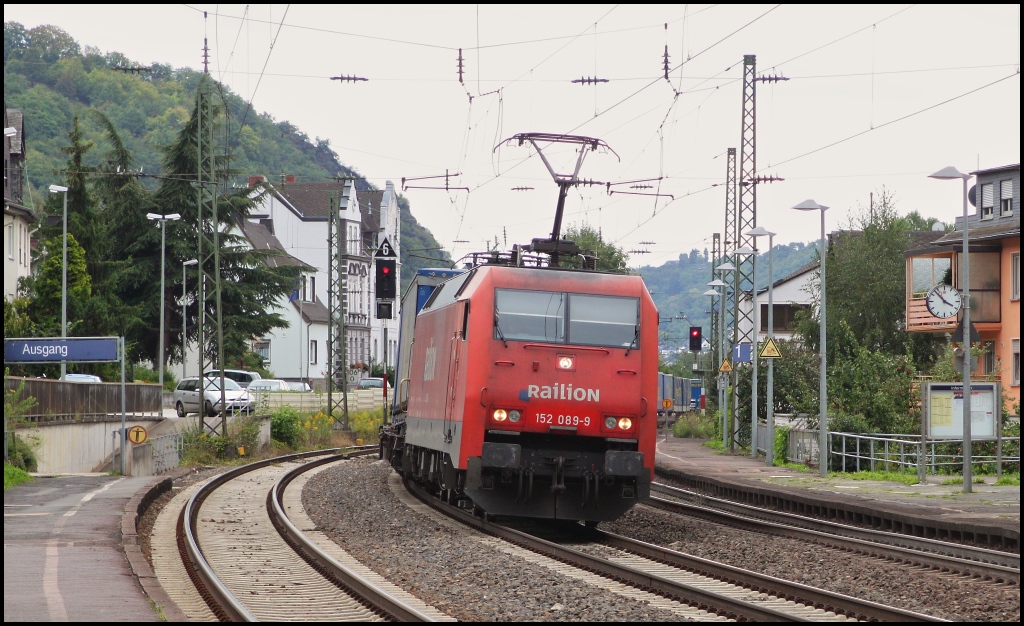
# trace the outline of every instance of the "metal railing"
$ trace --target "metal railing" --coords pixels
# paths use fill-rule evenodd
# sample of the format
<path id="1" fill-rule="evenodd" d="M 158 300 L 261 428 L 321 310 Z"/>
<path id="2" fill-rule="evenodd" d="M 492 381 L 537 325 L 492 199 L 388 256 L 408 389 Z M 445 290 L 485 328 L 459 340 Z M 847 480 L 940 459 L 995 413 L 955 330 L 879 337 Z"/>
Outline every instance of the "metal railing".
<path id="1" fill-rule="evenodd" d="M 176 433 L 157 437 L 150 440 L 153 448 L 153 472 L 158 475 L 162 473 L 175 468 L 179 466 L 183 445 L 184 435 L 180 433 Z"/>

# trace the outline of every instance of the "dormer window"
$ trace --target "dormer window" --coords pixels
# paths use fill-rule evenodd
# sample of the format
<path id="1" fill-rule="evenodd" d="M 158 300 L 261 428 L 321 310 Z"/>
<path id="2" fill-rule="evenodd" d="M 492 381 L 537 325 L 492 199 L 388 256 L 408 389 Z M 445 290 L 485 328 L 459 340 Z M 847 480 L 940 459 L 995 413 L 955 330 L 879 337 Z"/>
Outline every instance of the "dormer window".
<path id="1" fill-rule="evenodd" d="M 1012 179 L 1000 181 L 1000 215 L 1005 216 L 1012 215 L 1013 210 L 1013 183 Z"/>
<path id="2" fill-rule="evenodd" d="M 985 220 L 993 218 L 994 204 L 994 192 L 992 183 L 981 184 L 980 219 Z"/>

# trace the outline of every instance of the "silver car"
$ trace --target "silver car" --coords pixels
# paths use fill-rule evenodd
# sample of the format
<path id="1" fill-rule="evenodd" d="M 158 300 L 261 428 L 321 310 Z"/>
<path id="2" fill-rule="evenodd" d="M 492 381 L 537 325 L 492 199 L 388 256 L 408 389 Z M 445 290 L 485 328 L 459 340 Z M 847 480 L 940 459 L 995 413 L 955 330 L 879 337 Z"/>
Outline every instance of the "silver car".
<path id="1" fill-rule="evenodd" d="M 184 417 L 188 414 L 198 414 L 202 412 L 209 416 L 214 416 L 222 413 L 220 382 L 220 378 L 206 378 L 203 384 L 204 388 L 201 399 L 200 390 L 200 379 L 196 377 L 189 377 L 181 380 L 173 393 L 173 401 L 178 417 Z M 247 390 L 231 379 L 225 379 L 224 395 L 228 411 L 250 413 L 254 405 L 253 399 Z"/>

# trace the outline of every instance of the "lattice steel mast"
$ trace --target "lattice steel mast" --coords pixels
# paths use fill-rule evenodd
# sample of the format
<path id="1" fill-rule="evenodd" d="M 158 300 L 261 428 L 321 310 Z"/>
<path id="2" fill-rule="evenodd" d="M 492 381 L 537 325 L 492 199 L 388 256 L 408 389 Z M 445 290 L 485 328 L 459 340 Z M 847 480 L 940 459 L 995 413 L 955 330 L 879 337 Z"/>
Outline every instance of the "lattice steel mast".
<path id="1" fill-rule="evenodd" d="M 347 239 L 341 215 L 349 208 L 353 179 L 344 179 L 340 202 L 335 191 L 329 194 L 330 207 L 328 225 L 328 374 L 327 378 L 328 392 L 328 415 L 334 417 L 336 409 L 342 409 L 342 425 L 345 430 L 349 428 L 349 415 L 347 397 L 347 373 L 349 362 L 347 347 L 345 323 L 345 300 L 347 292 L 347 269 L 345 261 Z M 340 403 L 335 392 L 336 385 L 340 385 Z"/>

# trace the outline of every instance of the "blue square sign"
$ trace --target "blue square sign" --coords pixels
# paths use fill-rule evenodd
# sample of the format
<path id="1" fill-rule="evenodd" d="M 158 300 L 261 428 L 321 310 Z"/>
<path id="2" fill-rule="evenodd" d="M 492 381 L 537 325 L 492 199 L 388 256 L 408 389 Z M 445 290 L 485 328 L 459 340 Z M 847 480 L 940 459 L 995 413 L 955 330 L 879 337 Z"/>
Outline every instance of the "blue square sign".
<path id="1" fill-rule="evenodd" d="M 732 359 L 733 363 L 747 363 L 751 362 L 751 344 L 747 343 L 733 344 Z"/>

